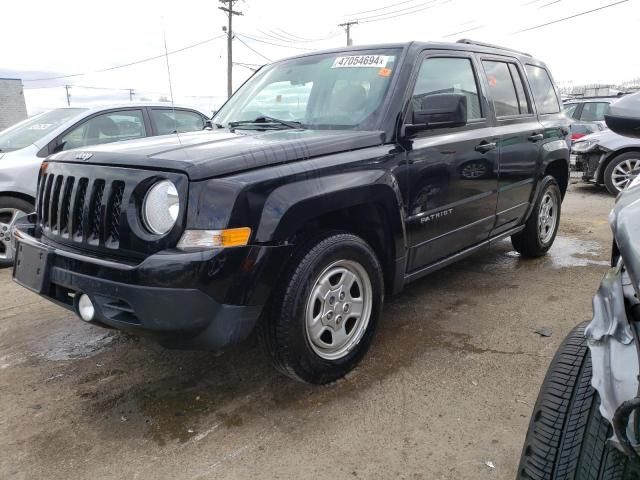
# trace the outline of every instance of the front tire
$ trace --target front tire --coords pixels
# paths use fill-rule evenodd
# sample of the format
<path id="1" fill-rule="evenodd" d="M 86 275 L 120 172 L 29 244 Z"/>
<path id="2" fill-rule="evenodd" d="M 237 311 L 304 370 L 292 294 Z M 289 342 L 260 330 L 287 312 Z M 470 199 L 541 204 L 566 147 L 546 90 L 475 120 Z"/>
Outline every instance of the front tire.
<path id="1" fill-rule="evenodd" d="M 294 254 L 274 293 L 268 315 L 260 324 L 259 335 L 276 368 L 283 373 L 295 379 L 314 384 L 325 384 L 336 380 L 352 370 L 368 350 L 377 326 L 383 302 L 384 290 L 381 266 L 374 252 L 363 239 L 348 233 L 329 232 L 301 245 Z"/>
<path id="2" fill-rule="evenodd" d="M 13 259 L 11 250 L 10 224 L 19 217 L 24 216 L 34 211 L 33 204 L 23 199 L 11 197 L 0 197 L 0 268 L 5 268 L 13 265 Z"/>
<path id="3" fill-rule="evenodd" d="M 523 230 L 516 234 L 511 236 L 512 245 L 521 255 L 529 257 L 539 257 L 545 255 L 553 244 L 559 227 L 562 197 L 557 181 L 553 176 L 547 175 L 542 179 L 539 197 L 536 202 Z"/>
<path id="4" fill-rule="evenodd" d="M 612 432 L 611 425 L 599 413 L 600 398 L 591 384 L 592 369 L 590 354 L 584 334 L 586 322 L 573 329 L 565 339 L 552 361 L 534 407 L 517 474 L 517 480 L 626 480 L 639 478 L 627 457 L 606 442 Z"/>
<path id="5" fill-rule="evenodd" d="M 634 177 L 633 171 L 640 171 L 640 152 L 628 152 L 617 156 L 611 160 L 605 169 L 604 174 L 605 185 L 608 191 L 613 195 L 617 195 L 628 186 Z"/>

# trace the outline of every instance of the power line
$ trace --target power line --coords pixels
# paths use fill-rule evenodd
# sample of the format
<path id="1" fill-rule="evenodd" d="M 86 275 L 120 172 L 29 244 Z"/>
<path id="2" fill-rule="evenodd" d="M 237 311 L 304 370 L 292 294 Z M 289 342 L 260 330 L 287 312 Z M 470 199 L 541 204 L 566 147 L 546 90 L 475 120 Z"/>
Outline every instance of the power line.
<path id="1" fill-rule="evenodd" d="M 127 67 L 163 58 L 166 55 L 164 54 L 154 56 L 120 65 L 115 66 L 89 72 L 70 74 L 58 76 L 35 79 L 25 79 L 22 81 L 26 82 L 47 81 L 82 76 L 94 73 L 101 73 Z M 169 55 L 177 53 L 209 43 L 222 37 L 225 35 L 220 35 L 175 50 L 168 52 L 167 55 Z"/>
<path id="2" fill-rule="evenodd" d="M 617 2 L 586 11 L 573 15 L 556 20 L 524 29 L 514 32 L 514 34 L 530 31 L 567 20 L 598 11 L 611 7 L 624 3 L 628 2 L 630 0 L 622 0 Z"/>
<path id="3" fill-rule="evenodd" d="M 383 21 L 408 15 L 421 12 L 432 8 L 438 6 L 451 2 L 453 0 L 443 0 L 440 4 L 432 3 L 426 6 L 422 7 L 418 9 L 403 13 L 400 13 L 382 18 L 377 18 L 369 17 L 370 19 L 360 20 L 359 23 L 370 23 L 374 22 Z"/>
<path id="4" fill-rule="evenodd" d="M 404 1 L 403 1 L 392 4 L 386 6 L 373 9 L 369 10 L 361 11 L 345 15 L 347 17 L 353 17 L 362 14 L 384 10 L 388 9 L 415 1 L 416 0 L 406 0 Z"/>
<path id="5" fill-rule="evenodd" d="M 554 4 L 560 3 L 563 0 L 552 0 L 551 2 L 544 4 L 538 7 L 538 8 L 542 8 L 547 7 Z"/>
<path id="6" fill-rule="evenodd" d="M 247 39 L 258 42 L 274 46 L 299 50 L 308 51 L 313 51 L 314 49 L 299 47 L 297 47 L 290 45 L 279 44 L 260 39 L 247 34 L 238 32 L 236 37 L 241 36 Z"/>
<path id="7" fill-rule="evenodd" d="M 360 20 L 365 20 L 382 17 L 389 15 L 393 15 L 399 13 L 411 10 L 429 5 L 433 5 L 437 0 L 429 0 L 429 1 L 419 4 L 414 5 L 393 11 L 377 14 L 372 15 L 358 18 Z"/>
<path id="8" fill-rule="evenodd" d="M 314 39 L 302 38 L 284 31 L 280 29 L 276 29 L 269 31 L 265 31 L 258 29 L 259 32 L 269 38 L 281 42 L 289 42 L 294 41 L 300 43 L 316 43 L 331 39 L 336 37 L 340 35 L 340 32 L 335 32 L 325 37 Z M 283 34 L 278 33 L 276 30 L 283 32 Z"/>
<path id="9" fill-rule="evenodd" d="M 273 61 L 267 57 L 253 48 L 249 46 L 246 42 L 242 40 L 239 35 L 236 35 L 235 38 L 240 42 L 247 48 L 261 57 L 270 62 Z"/>
<path id="10" fill-rule="evenodd" d="M 455 32 L 445 35 L 445 37 L 449 37 L 459 35 L 465 33 L 466 33 L 480 29 L 484 27 L 484 25 L 479 25 L 481 26 L 477 26 L 460 31 Z"/>

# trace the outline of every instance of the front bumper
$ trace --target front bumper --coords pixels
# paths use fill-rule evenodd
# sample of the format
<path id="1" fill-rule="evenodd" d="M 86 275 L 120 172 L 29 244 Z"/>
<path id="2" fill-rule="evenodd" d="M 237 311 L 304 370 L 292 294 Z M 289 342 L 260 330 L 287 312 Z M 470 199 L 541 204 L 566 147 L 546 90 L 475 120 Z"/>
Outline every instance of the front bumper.
<path id="1" fill-rule="evenodd" d="M 597 181 L 601 162 L 605 155 L 603 152 L 597 150 L 578 154 L 572 153 L 571 156 L 571 164 L 572 170 L 582 173 L 582 180 L 586 181 L 595 180 Z"/>
<path id="2" fill-rule="evenodd" d="M 166 347 L 206 350 L 218 350 L 241 341 L 251 333 L 260 315 L 278 275 L 290 252 L 290 246 L 251 246 L 192 253 L 170 250 L 151 255 L 139 264 L 128 264 L 118 261 L 107 260 L 64 249 L 37 235 L 35 225 L 22 223 L 15 230 L 16 262 L 14 266 L 14 280 L 44 297 L 66 308 L 76 311 L 76 304 L 80 294 L 88 295 L 96 309 L 95 322 L 130 332 L 153 336 Z M 24 263 L 34 262 L 27 255 L 28 251 L 42 252 L 44 257 L 37 270 L 43 270 L 39 281 L 23 280 L 30 276 Z"/>

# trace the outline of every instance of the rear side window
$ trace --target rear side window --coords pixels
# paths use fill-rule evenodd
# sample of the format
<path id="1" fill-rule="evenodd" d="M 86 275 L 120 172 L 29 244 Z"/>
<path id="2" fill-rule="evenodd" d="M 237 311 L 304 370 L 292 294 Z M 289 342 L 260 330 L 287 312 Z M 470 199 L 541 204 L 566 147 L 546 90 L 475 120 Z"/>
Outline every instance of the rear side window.
<path id="1" fill-rule="evenodd" d="M 527 114 L 532 113 L 532 111 L 528 100 L 525 91 L 523 80 L 518 68 L 515 64 L 509 63 L 509 69 L 516 88 L 516 92 L 518 96 L 518 100 L 519 104 L 520 114 Z"/>
<path id="2" fill-rule="evenodd" d="M 517 115 L 531 113 L 527 100 L 521 78 L 516 66 L 510 63 L 484 60 L 483 64 L 489 87 L 489 95 L 493 102 L 495 111 L 497 117 L 513 116 Z"/>
<path id="3" fill-rule="evenodd" d="M 588 102 L 584 104 L 580 119 L 584 121 L 604 121 L 604 114 L 608 103 L 604 102 Z"/>
<path id="4" fill-rule="evenodd" d="M 151 114 L 157 130 L 157 135 L 164 135 L 178 132 L 179 133 L 203 130 L 204 126 L 204 121 L 202 116 L 195 112 L 175 109 L 175 115 L 173 109 L 152 109 Z"/>
<path id="5" fill-rule="evenodd" d="M 538 113 L 543 114 L 559 113 L 560 108 L 554 87 L 548 72 L 543 68 L 531 65 L 526 65 L 526 70 L 532 89 L 534 98 L 538 108 Z"/>
<path id="6" fill-rule="evenodd" d="M 412 99 L 414 109 L 418 109 L 422 98 L 430 95 L 446 93 L 463 93 L 467 99 L 467 120 L 481 119 L 482 115 L 476 81 L 471 61 L 467 58 L 438 57 L 425 59 L 421 66 L 416 83 Z"/>

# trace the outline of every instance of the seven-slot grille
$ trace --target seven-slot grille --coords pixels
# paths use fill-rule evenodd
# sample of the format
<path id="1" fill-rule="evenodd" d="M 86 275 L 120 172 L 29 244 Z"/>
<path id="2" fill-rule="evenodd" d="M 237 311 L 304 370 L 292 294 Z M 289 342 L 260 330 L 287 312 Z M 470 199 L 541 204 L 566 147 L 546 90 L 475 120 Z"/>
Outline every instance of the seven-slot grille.
<path id="1" fill-rule="evenodd" d="M 119 247 L 122 207 L 125 185 L 124 181 L 99 179 L 52 173 L 46 173 L 41 176 L 38 192 L 37 212 L 40 224 L 47 235 L 56 236 L 76 242 L 115 249 Z"/>

